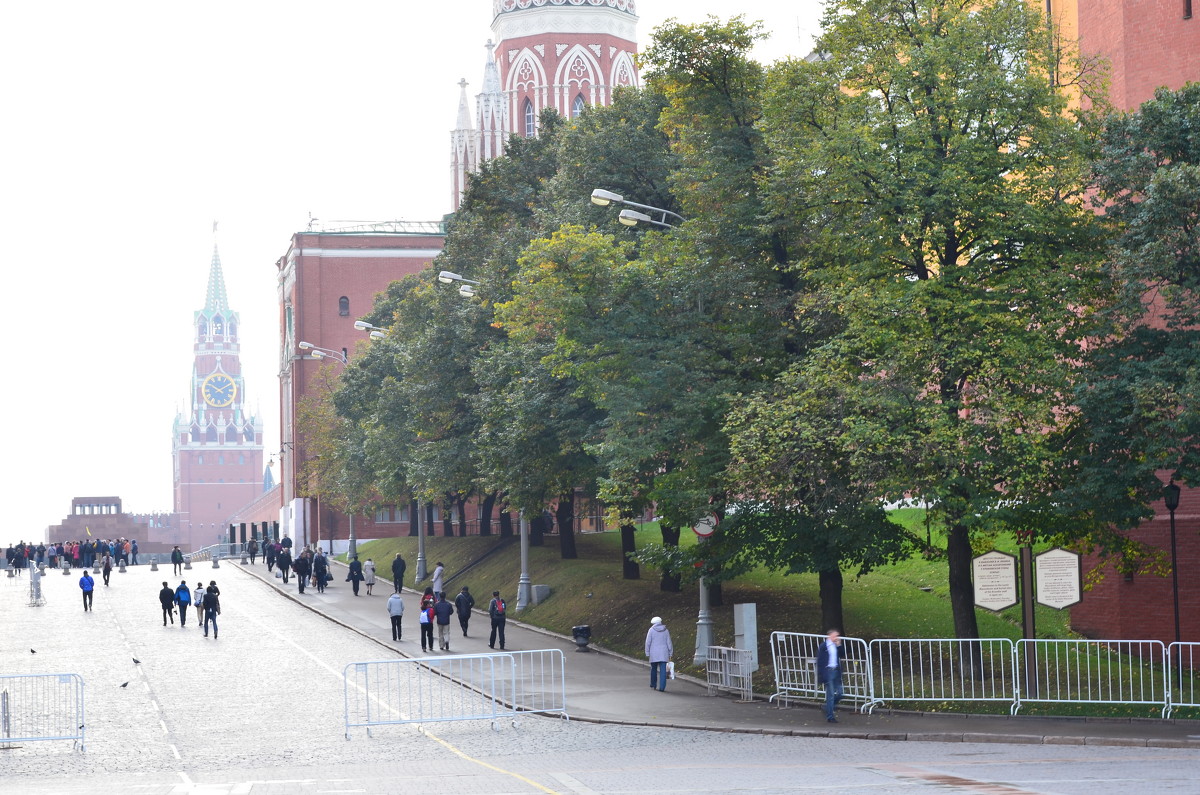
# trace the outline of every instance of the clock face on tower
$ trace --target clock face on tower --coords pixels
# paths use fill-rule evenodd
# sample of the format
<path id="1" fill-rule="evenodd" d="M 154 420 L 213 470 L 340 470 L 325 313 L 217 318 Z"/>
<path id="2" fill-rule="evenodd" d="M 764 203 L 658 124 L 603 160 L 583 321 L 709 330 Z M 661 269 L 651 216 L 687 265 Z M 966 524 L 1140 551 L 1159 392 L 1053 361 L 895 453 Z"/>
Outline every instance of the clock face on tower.
<path id="1" fill-rule="evenodd" d="M 219 408 L 227 407 L 233 402 L 236 395 L 236 385 L 232 379 L 223 373 L 213 373 L 206 378 L 202 385 L 202 394 L 205 401 L 208 405 Z"/>

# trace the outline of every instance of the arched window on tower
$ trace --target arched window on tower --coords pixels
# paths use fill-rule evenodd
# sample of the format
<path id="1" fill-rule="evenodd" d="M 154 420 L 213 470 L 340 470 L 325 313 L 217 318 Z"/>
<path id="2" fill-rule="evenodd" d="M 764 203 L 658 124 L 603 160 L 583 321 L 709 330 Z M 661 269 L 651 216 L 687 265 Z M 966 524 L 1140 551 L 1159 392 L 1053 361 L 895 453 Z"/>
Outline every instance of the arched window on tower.
<path id="1" fill-rule="evenodd" d="M 344 317 L 350 315 L 350 306 L 349 297 L 343 296 L 338 299 L 339 315 Z"/>
<path id="2" fill-rule="evenodd" d="M 224 320 L 222 316 L 216 315 L 213 319 L 213 332 L 214 336 L 219 336 L 224 334 Z"/>
<path id="3" fill-rule="evenodd" d="M 193 425 L 191 429 L 191 442 L 197 442 L 201 440 L 201 433 L 200 429 L 198 425 Z"/>
<path id="4" fill-rule="evenodd" d="M 526 138 L 531 138 L 536 136 L 536 117 L 531 99 L 525 98 L 523 106 L 524 130 L 524 134 Z"/>
<path id="5" fill-rule="evenodd" d="M 207 429 L 205 436 L 205 442 L 216 443 L 218 440 L 218 436 L 216 426 L 210 424 Z"/>
<path id="6" fill-rule="evenodd" d="M 584 99 L 582 94 L 578 94 L 572 103 L 571 114 L 571 118 L 577 118 L 582 114 L 586 106 Z"/>
<path id="7" fill-rule="evenodd" d="M 236 338 L 237 330 L 237 326 L 236 322 L 231 319 L 228 325 L 228 337 L 231 339 Z"/>
<path id="8" fill-rule="evenodd" d="M 197 335 L 198 339 L 203 339 L 207 337 L 208 333 L 208 327 L 207 320 L 203 317 L 199 319 L 197 326 Z"/>

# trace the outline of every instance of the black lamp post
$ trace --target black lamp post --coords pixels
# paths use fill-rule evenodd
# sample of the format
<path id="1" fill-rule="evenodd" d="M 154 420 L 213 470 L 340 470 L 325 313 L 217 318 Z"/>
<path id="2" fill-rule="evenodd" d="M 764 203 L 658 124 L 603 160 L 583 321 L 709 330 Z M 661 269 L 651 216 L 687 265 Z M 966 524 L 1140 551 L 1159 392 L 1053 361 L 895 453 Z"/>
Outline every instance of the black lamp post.
<path id="1" fill-rule="evenodd" d="M 1176 540 L 1175 512 L 1178 507 L 1181 489 L 1172 479 L 1164 489 L 1164 501 L 1170 517 L 1170 533 L 1173 588 L 1174 621 L 1175 633 L 1175 643 L 1180 642 L 1179 596 L 1178 579 L 1178 570 Z"/>

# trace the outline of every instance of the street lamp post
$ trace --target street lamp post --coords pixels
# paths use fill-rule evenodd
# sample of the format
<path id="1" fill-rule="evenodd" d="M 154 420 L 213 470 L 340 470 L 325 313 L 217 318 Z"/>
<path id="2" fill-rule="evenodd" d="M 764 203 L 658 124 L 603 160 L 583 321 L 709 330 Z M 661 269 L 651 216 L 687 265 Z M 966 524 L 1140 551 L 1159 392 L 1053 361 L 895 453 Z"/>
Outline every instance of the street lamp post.
<path id="1" fill-rule="evenodd" d="M 387 336 L 387 329 L 373 325 L 363 320 L 356 320 L 353 325 L 356 330 L 369 332 L 369 337 L 373 339 L 381 339 Z"/>
<path id="2" fill-rule="evenodd" d="M 418 549 L 415 573 L 415 583 L 420 583 L 427 577 L 427 565 L 425 551 L 425 541 L 427 526 L 424 501 L 417 499 L 417 514 L 416 519 L 418 532 L 417 536 L 418 540 Z"/>
<path id="3" fill-rule="evenodd" d="M 632 227 L 642 223 L 669 229 L 675 228 L 676 224 L 668 223 L 668 218 L 674 219 L 679 224 L 685 221 L 680 215 L 665 209 L 642 204 L 626 200 L 622 195 L 602 189 L 596 188 L 592 193 L 590 199 L 592 203 L 598 206 L 607 206 L 613 203 L 622 204 L 635 209 L 624 209 L 620 211 L 618 219 L 621 224 Z M 646 213 L 655 213 L 659 215 L 657 219 Z M 638 212 L 642 210 L 647 212 Z"/>
<path id="4" fill-rule="evenodd" d="M 700 576 L 699 581 L 699 606 L 694 656 L 693 663 L 698 666 L 706 665 L 708 658 L 708 648 L 714 644 L 713 626 L 708 588 L 705 576 Z M 716 517 L 706 516 L 696 522 L 693 531 L 702 542 L 712 536 L 716 529 Z"/>
<path id="5" fill-rule="evenodd" d="M 1179 503 L 1181 489 L 1172 479 L 1164 489 L 1164 501 L 1170 517 L 1170 536 L 1171 552 L 1175 642 L 1179 643 L 1181 639 L 1179 603 L 1178 566 L 1177 554 L 1175 513 Z"/>
<path id="6" fill-rule="evenodd" d="M 521 612 L 529 605 L 530 599 L 529 555 L 529 539 L 530 533 L 529 522 L 523 509 L 519 513 L 520 550 L 521 570 L 518 583 L 516 611 Z"/>

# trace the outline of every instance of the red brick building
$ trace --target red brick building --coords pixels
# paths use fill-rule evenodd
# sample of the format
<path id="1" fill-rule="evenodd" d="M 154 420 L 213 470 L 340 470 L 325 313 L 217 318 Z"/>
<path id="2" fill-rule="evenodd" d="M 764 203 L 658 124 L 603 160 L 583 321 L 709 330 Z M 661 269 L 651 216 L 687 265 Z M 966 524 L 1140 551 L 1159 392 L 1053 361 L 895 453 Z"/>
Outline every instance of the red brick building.
<path id="1" fill-rule="evenodd" d="M 333 541 L 334 550 L 345 551 L 348 538 L 348 518 L 322 504 L 318 491 L 302 481 L 303 463 L 310 456 L 303 427 L 297 422 L 298 408 L 306 397 L 319 391 L 318 375 L 322 367 L 340 366 L 339 357 L 351 358 L 357 343 L 365 342 L 368 336 L 353 323 L 371 311 L 376 295 L 384 291 L 390 283 L 427 268 L 443 247 L 444 232 L 441 224 L 393 222 L 296 233 L 285 255 L 277 261 L 280 308 L 280 400 L 281 448 L 276 455 L 280 467 L 277 509 L 280 530 L 301 544 Z M 371 517 L 355 517 L 356 535 L 362 539 L 396 535 L 396 526 L 377 528 Z M 267 509 L 261 502 L 253 512 L 260 518 Z M 319 358 L 323 351 L 334 358 Z M 239 521 L 251 521 L 247 513 Z M 313 347 L 300 348 L 302 341 Z"/>
<path id="2" fill-rule="evenodd" d="M 1200 80 L 1200 20 L 1191 17 L 1191 0 L 1048 0 L 1047 4 L 1065 32 L 1077 31 L 1082 55 L 1103 57 L 1110 65 L 1110 100 L 1120 109 L 1131 110 L 1152 97 L 1156 87 L 1181 88 L 1186 82 Z M 1088 636 L 1102 638 L 1175 640 L 1173 577 L 1138 574 L 1127 577 L 1106 566 L 1104 579 L 1070 610 L 1072 627 Z M 1183 641 L 1200 641 L 1200 489 L 1183 489 L 1175 517 L 1178 565 L 1180 636 Z M 1134 537 L 1170 554 L 1170 517 L 1163 502 L 1157 503 L 1155 517 L 1134 531 Z M 1093 569 L 1097 561 L 1085 560 L 1085 569 Z M 1165 484 L 1170 472 L 1159 473 Z"/>

